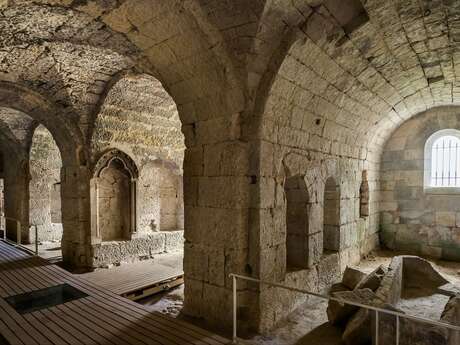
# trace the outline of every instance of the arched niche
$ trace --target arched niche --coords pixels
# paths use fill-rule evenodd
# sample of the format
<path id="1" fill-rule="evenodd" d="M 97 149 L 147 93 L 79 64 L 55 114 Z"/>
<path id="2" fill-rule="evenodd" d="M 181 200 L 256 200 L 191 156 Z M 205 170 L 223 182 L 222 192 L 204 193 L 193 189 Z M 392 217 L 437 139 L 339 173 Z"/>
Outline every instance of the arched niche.
<path id="1" fill-rule="evenodd" d="M 369 184 L 366 170 L 362 170 L 362 180 L 361 182 L 359 194 L 360 198 L 360 217 L 363 218 L 367 218 L 369 215 Z"/>
<path id="2" fill-rule="evenodd" d="M 117 240 L 129 240 L 137 233 L 137 181 L 139 176 L 137 167 L 134 162 L 128 155 L 121 151 L 116 149 L 112 149 L 104 153 L 99 159 L 95 166 L 93 176 L 91 182 L 91 197 L 92 243 Z"/>
<path id="3" fill-rule="evenodd" d="M 332 252 L 336 252 L 340 250 L 340 188 L 334 177 L 330 177 L 325 181 L 324 197 L 323 208 L 324 206 L 323 225 L 323 253 Z"/>
<path id="4" fill-rule="evenodd" d="M 290 271 L 308 267 L 308 260 L 309 250 L 308 246 L 309 226 L 309 197 L 307 188 L 303 176 L 299 175 L 286 177 L 284 188 L 286 203 L 286 258 L 287 270 Z"/>

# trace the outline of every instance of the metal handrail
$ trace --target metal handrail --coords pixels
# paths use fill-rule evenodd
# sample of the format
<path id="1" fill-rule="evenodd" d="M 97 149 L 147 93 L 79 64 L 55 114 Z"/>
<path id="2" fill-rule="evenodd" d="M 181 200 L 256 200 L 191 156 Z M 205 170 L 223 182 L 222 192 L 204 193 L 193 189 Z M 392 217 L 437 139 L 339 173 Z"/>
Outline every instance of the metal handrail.
<path id="1" fill-rule="evenodd" d="M 261 285 L 265 285 L 284 289 L 309 295 L 329 301 L 334 301 L 342 304 L 346 304 L 375 311 L 376 315 L 376 345 L 378 345 L 379 323 L 379 313 L 389 314 L 395 316 L 396 316 L 396 345 L 399 345 L 400 317 L 423 323 L 425 323 L 446 328 L 452 330 L 460 332 L 460 326 L 453 325 L 449 323 L 432 320 L 426 318 L 404 314 L 399 312 L 363 304 L 342 299 L 321 294 L 276 283 L 269 282 L 250 277 L 231 273 L 228 275 L 232 278 L 233 298 L 233 332 L 232 343 L 237 345 L 237 279 L 240 279 L 258 283 Z"/>
<path id="2" fill-rule="evenodd" d="M 17 219 L 12 217 L 4 216 L 4 219 L 7 220 L 15 221 L 16 223 L 16 232 L 17 230 L 16 239 L 16 245 L 19 246 L 23 247 L 30 251 L 31 250 L 25 247 L 21 244 L 22 231 L 21 226 L 21 221 Z M 32 224 L 33 227 L 34 225 L 35 231 L 35 255 L 38 256 L 38 228 L 36 224 Z M 5 229 L 3 229 L 3 239 L 4 241 L 8 241 L 6 235 L 7 231 L 6 230 L 6 223 L 5 225 Z"/>

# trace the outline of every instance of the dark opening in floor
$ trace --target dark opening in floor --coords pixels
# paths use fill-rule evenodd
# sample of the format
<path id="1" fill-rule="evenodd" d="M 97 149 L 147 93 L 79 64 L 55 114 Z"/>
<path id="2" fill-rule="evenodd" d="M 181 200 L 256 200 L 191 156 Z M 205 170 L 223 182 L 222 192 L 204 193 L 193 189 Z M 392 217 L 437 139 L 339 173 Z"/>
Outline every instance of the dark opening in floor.
<path id="1" fill-rule="evenodd" d="M 63 284 L 55 286 L 9 297 L 5 299 L 18 313 L 23 314 L 47 308 L 82 298 L 87 297 L 88 295 L 72 286 L 67 284 Z"/>

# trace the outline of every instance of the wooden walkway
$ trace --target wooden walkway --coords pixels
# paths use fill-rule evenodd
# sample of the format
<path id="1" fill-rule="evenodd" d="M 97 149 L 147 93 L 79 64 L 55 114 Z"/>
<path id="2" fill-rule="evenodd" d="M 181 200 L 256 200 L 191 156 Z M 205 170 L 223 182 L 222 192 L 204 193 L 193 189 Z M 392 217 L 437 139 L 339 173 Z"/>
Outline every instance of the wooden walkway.
<path id="1" fill-rule="evenodd" d="M 154 260 L 147 260 L 139 262 L 126 264 L 108 269 L 99 269 L 93 272 L 81 274 L 80 277 L 114 293 L 134 300 L 142 298 L 150 294 L 162 291 L 166 285 L 169 288 L 179 285 L 183 283 L 183 271 L 182 267 L 183 253 L 169 253 L 157 255 Z"/>
<path id="2" fill-rule="evenodd" d="M 41 258 L 30 256 L 0 240 L 0 334 L 12 345 L 49 345 L 53 344 L 66 345 L 90 344 L 145 345 L 153 344 L 160 345 L 184 345 L 188 344 L 207 345 L 230 344 L 228 340 L 183 321 L 171 318 L 164 315 L 146 310 L 143 306 L 112 293 L 90 282 L 81 279 Z M 28 313 L 20 314 L 5 301 L 7 297 L 62 284 L 68 284 L 87 294 L 87 297 Z"/>

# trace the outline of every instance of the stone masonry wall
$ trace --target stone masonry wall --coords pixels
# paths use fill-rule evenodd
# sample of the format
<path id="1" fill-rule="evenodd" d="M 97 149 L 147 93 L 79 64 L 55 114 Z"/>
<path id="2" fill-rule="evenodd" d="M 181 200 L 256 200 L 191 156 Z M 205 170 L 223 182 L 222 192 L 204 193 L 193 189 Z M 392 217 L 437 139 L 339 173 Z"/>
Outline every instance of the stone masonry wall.
<path id="1" fill-rule="evenodd" d="M 31 179 L 29 185 L 30 201 L 29 210 L 30 232 L 29 237 L 31 242 L 35 242 L 35 225 L 37 228 L 39 241 L 60 241 L 62 236 L 61 204 L 60 185 L 60 176 L 62 164 L 59 150 L 50 132 L 44 127 L 40 125 L 34 132 L 30 152 L 30 173 Z"/>
<path id="2" fill-rule="evenodd" d="M 439 107 L 422 113 L 406 122 L 396 130 L 386 144 L 382 157 L 380 214 L 381 218 L 381 243 L 390 249 L 399 250 L 418 255 L 422 255 L 450 260 L 460 260 L 460 193 L 433 194 L 428 191 L 424 191 L 424 151 L 426 140 L 434 133 L 442 129 L 460 129 L 460 107 Z"/>
<path id="3" fill-rule="evenodd" d="M 359 97 L 347 91 L 343 84 L 358 84 L 357 80 L 329 56 L 338 48 L 329 42 L 318 40 L 312 29 L 293 44 L 281 65 L 271 87 L 261 120 L 259 151 L 260 165 L 259 241 L 257 245 L 260 249 L 259 266 L 261 279 L 278 282 L 310 291 L 321 291 L 336 280 L 347 265 L 358 263 L 362 257 L 378 245 L 378 153 L 366 145 L 365 121 L 359 119 L 363 113 L 374 114 L 374 110 L 360 103 Z M 286 201 L 284 190 L 285 178 L 296 175 L 303 176 L 310 197 L 308 203 L 309 225 L 306 235 L 308 243 L 308 269 L 286 271 Z M 266 330 L 270 328 L 306 299 L 305 295 L 275 289 L 263 288 L 260 299 L 260 316 L 259 329 Z M 340 194 L 338 230 L 334 232 L 335 238 L 328 235 L 326 249 L 335 248 L 335 252 L 324 253 L 324 224 L 338 224 L 329 217 L 336 211 L 324 212 L 324 195 L 326 180 L 331 177 L 335 180 Z M 360 218 L 360 188 L 364 169 L 367 171 L 369 187 L 369 216 Z"/>
<path id="4" fill-rule="evenodd" d="M 130 241 L 108 241 L 92 247 L 93 267 L 101 267 L 109 265 L 136 261 L 148 258 L 153 258 L 155 254 L 171 252 L 183 251 L 184 241 L 183 231 L 167 231 L 163 232 L 156 232 L 143 237 L 134 239 Z"/>

